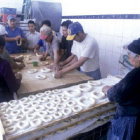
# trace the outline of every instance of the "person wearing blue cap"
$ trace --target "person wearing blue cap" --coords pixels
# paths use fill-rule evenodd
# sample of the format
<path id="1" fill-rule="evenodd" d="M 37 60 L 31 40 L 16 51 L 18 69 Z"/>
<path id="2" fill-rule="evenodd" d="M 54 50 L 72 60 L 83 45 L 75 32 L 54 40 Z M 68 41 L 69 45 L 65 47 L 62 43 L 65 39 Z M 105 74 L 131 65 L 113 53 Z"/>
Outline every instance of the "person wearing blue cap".
<path id="1" fill-rule="evenodd" d="M 140 140 L 140 136 L 139 132 L 140 128 L 140 37 L 138 40 L 134 40 L 133 42 L 128 45 L 128 55 L 130 64 L 134 67 L 120 82 L 113 86 L 112 87 L 108 86 L 103 87 L 103 92 L 107 92 L 107 95 L 110 101 L 116 103 L 117 103 L 117 107 L 115 116 L 114 117 L 111 122 L 111 126 L 108 133 L 108 140 Z"/>
<path id="2" fill-rule="evenodd" d="M 7 33 L 5 40 L 6 38 L 6 48 L 9 53 L 9 54 L 20 53 L 21 53 L 21 50 L 22 42 L 26 41 L 25 40 L 23 32 L 19 27 L 16 27 L 16 20 L 15 16 L 11 15 L 8 15 L 7 19 L 8 21 L 8 26 L 5 27 L 8 34 Z"/>
<path id="3" fill-rule="evenodd" d="M 59 71 L 55 73 L 55 78 L 59 78 L 63 76 L 62 75 L 70 71 L 79 67 L 80 67 L 80 71 L 91 77 L 96 80 L 100 79 L 101 77 L 99 65 L 99 50 L 98 45 L 95 39 L 84 32 L 82 25 L 78 22 L 73 22 L 75 23 L 70 24 L 68 28 L 68 33 L 67 40 L 73 40 L 72 50 L 71 51 L 72 55 L 69 57 L 63 62 L 61 64 L 62 69 Z"/>

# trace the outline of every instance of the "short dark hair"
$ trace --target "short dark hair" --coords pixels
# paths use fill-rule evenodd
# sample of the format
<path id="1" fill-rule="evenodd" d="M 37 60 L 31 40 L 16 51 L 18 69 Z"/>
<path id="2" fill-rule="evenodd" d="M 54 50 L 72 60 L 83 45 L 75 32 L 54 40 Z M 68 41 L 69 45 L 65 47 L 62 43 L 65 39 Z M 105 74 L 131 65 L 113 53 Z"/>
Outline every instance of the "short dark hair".
<path id="1" fill-rule="evenodd" d="M 42 22 L 41 26 L 45 25 L 44 24 L 50 27 L 51 27 L 51 23 L 50 20 L 46 20 L 42 21 Z"/>
<path id="2" fill-rule="evenodd" d="M 67 21 L 62 22 L 61 26 L 64 26 L 68 28 L 68 26 L 72 23 L 74 23 L 70 20 L 65 20 Z"/>
<path id="3" fill-rule="evenodd" d="M 3 36 L 0 36 L 0 49 L 3 49 L 5 45 L 5 40 Z"/>
<path id="4" fill-rule="evenodd" d="M 30 21 L 29 19 L 28 24 L 34 24 L 35 26 L 35 22 L 31 20 Z"/>

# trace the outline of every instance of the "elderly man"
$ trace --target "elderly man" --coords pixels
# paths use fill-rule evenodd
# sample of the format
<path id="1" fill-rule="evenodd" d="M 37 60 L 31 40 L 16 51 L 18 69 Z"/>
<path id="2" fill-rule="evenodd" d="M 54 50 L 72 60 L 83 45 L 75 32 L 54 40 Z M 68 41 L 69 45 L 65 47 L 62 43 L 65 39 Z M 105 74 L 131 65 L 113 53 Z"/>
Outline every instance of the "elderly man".
<path id="1" fill-rule="evenodd" d="M 4 47 L 2 54 L 1 52 L 0 57 L 8 61 L 13 69 L 21 69 L 25 66 L 23 62 L 23 58 L 19 57 L 21 58 L 16 58 L 12 57 L 14 58 L 10 57 L 10 56 L 6 49 Z M 0 25 L 0 36 L 4 38 L 5 38 L 5 37 L 7 33 L 4 26 Z M 15 63 L 17 62 L 20 62 L 20 64 Z"/>
<path id="2" fill-rule="evenodd" d="M 25 41 L 23 31 L 18 27 L 16 27 L 16 20 L 15 16 L 11 15 L 10 14 L 7 18 L 8 22 L 8 26 L 6 26 L 6 30 L 8 34 L 7 34 L 5 39 L 6 41 L 6 48 L 9 53 L 9 54 L 20 53 L 21 51 L 21 46 L 23 41 Z"/>
<path id="3" fill-rule="evenodd" d="M 71 24 L 70 24 L 68 29 L 69 31 L 69 35 L 67 36 L 67 40 L 74 40 L 73 42 L 72 51 L 72 55 L 66 59 L 62 64 L 61 62 L 62 70 L 59 71 L 55 73 L 55 77 L 58 78 L 59 78 L 64 74 L 70 71 L 79 67 L 80 67 L 80 71 L 88 75 L 89 76 L 93 77 L 93 79 L 100 79 L 101 77 L 99 66 L 99 52 L 98 45 L 95 39 L 94 38 L 89 36 L 88 34 L 84 33 L 84 32 L 83 28 L 79 22 L 75 22 Z M 77 57 L 78 59 L 78 60 L 74 58 Z"/>
<path id="4" fill-rule="evenodd" d="M 55 36 L 54 36 L 51 28 L 45 25 L 43 25 L 40 30 L 40 34 L 41 34 L 40 38 L 45 41 L 46 45 L 46 51 L 44 55 L 39 59 L 41 60 L 45 60 L 48 55 L 50 55 L 52 60 L 54 61 L 53 66 L 51 68 L 55 70 L 58 70 L 59 54 L 59 43 Z"/>

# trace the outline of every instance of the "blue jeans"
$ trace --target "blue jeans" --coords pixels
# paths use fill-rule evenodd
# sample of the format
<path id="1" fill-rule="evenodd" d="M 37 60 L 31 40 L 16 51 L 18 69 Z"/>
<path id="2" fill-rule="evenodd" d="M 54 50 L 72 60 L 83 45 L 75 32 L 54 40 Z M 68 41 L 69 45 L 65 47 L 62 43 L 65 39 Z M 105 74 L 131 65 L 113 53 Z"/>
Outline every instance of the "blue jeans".
<path id="1" fill-rule="evenodd" d="M 80 70 L 81 72 L 91 77 L 95 80 L 97 80 L 101 79 L 101 76 L 100 69 L 97 69 L 97 70 L 89 72 L 84 72 Z"/>

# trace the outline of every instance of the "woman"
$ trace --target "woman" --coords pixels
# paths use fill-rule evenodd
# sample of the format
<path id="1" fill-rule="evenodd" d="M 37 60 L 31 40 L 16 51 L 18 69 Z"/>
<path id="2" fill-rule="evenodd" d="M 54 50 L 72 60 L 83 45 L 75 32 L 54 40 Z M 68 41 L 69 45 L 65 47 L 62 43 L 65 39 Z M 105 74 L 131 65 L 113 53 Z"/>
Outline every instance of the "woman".
<path id="1" fill-rule="evenodd" d="M 103 88 L 103 92 L 107 92 L 107 95 L 110 101 L 112 102 L 116 102 L 117 104 L 117 108 L 116 113 L 112 121 L 111 122 L 111 127 L 108 133 L 108 140 L 140 140 L 140 135 L 138 135 L 138 132 L 140 124 L 140 39 L 134 41 L 128 45 L 128 53 L 129 61 L 134 68 L 134 69 L 127 74 L 121 81 L 112 87 L 108 86 L 106 86 Z"/>
<path id="2" fill-rule="evenodd" d="M 19 74 L 14 75 L 13 71 L 12 70 L 10 65 L 7 60 L 3 59 L 0 56 L 0 103 L 2 102 L 9 101 L 13 99 L 14 99 L 13 94 L 15 92 L 19 89 L 22 77 L 21 74 L 17 73 Z M 1 35 L 0 37 L 0 55 L 2 54 L 4 49 L 5 43 L 5 41 L 3 37 Z"/>

